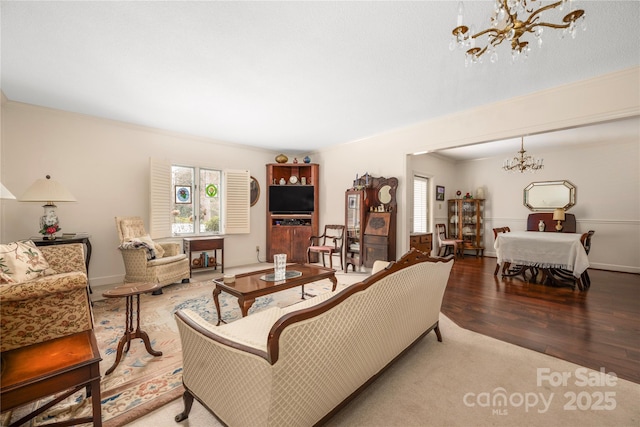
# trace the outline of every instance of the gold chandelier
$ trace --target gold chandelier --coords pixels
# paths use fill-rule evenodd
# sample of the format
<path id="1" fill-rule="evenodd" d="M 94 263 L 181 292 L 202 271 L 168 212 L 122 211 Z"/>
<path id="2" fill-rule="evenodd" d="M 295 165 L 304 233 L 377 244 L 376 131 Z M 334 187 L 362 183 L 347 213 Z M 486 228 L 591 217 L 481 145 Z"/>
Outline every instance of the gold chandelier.
<path id="1" fill-rule="evenodd" d="M 536 159 L 529 155 L 525 155 L 526 151 L 523 147 L 523 137 L 521 137 L 521 149 L 516 156 L 511 159 L 506 159 L 503 164 L 503 169 L 508 172 L 518 172 L 522 173 L 527 172 L 534 172 L 543 168 L 543 159 Z"/>
<path id="2" fill-rule="evenodd" d="M 491 18 L 491 27 L 476 33 L 474 28 L 463 24 L 464 7 L 461 1 L 458 6 L 457 26 L 453 29 L 450 49 L 466 49 L 465 66 L 483 61 L 481 57 L 485 52 L 490 52 L 490 62 L 495 63 L 498 59 L 496 47 L 506 40 L 510 42 L 512 51 L 512 61 L 516 62 L 521 56 L 524 61 L 530 52 L 529 42 L 520 39 L 528 33 L 534 34 L 539 46 L 542 47 L 542 35 L 544 27 L 562 29 L 562 38 L 567 34 L 571 34 L 572 38 L 576 38 L 576 28 L 579 23 L 583 30 L 586 30 L 585 13 L 582 9 L 571 10 L 571 5 L 577 0 L 561 0 L 535 9 L 534 4 L 543 2 L 536 0 L 495 0 L 494 9 Z M 546 11 L 557 8 L 561 11 L 568 6 L 570 11 L 558 24 L 541 21 L 541 14 Z M 476 47 L 476 39 L 487 34 L 487 41 L 485 47 Z M 526 14 L 530 15 L 525 19 Z"/>

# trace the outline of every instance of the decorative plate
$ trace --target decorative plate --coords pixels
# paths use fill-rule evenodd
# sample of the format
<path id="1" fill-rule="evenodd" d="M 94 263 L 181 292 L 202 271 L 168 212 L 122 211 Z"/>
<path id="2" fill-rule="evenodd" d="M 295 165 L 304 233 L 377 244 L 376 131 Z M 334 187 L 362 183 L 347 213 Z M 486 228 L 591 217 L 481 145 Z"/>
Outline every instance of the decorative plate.
<path id="1" fill-rule="evenodd" d="M 293 174 L 289 179 L 290 184 L 297 184 L 298 180 L 297 176 L 293 176 Z"/>
<path id="2" fill-rule="evenodd" d="M 205 187 L 205 192 L 208 198 L 209 197 L 215 197 L 217 194 L 218 190 L 216 185 L 214 184 L 210 184 Z"/>

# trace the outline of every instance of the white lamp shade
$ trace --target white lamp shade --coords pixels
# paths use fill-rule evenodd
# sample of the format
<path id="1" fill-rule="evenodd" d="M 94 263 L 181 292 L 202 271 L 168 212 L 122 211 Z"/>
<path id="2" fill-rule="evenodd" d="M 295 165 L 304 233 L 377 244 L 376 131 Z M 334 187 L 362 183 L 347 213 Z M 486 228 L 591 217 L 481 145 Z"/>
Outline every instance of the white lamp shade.
<path id="1" fill-rule="evenodd" d="M 56 202 L 74 202 L 78 200 L 65 188 L 58 182 L 53 180 L 51 180 L 48 174 L 46 179 L 38 179 L 29 187 L 19 200 L 27 202 L 45 202 L 49 205 L 53 205 Z"/>
<path id="2" fill-rule="evenodd" d="M 0 183 L 0 199 L 16 199 L 16 198 L 4 185 Z"/>
<path id="3" fill-rule="evenodd" d="M 555 209 L 553 215 L 553 220 L 556 221 L 564 221 L 565 219 L 565 211 L 562 209 Z"/>

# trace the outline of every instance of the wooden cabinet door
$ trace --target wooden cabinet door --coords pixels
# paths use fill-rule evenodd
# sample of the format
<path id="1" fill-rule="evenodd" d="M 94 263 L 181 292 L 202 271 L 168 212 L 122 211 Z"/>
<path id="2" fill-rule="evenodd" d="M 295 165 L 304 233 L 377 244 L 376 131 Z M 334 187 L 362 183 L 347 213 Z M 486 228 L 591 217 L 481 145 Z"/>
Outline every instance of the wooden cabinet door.
<path id="1" fill-rule="evenodd" d="M 287 260 L 291 259 L 291 245 L 290 241 L 291 233 L 291 227 L 283 226 L 273 226 L 271 233 L 271 254 L 278 254 L 283 253 L 287 254 Z"/>
<path id="2" fill-rule="evenodd" d="M 305 263 L 307 262 L 307 249 L 310 244 L 310 238 L 312 235 L 312 228 L 308 226 L 303 226 L 299 227 L 295 226 L 292 229 L 291 244 L 291 257 L 292 262 Z M 311 262 L 315 262 L 313 255 L 311 261 Z"/>

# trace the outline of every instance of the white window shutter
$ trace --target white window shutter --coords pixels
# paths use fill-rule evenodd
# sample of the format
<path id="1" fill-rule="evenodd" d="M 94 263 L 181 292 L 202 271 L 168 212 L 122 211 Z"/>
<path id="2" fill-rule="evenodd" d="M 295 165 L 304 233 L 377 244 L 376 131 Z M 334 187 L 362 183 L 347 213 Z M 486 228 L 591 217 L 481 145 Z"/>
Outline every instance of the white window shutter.
<path id="1" fill-rule="evenodd" d="M 150 158 L 150 218 L 149 222 L 150 230 L 150 236 L 153 238 L 163 238 L 172 236 L 171 219 L 171 196 L 172 192 L 171 185 L 171 163 L 165 160 Z"/>
<path id="2" fill-rule="evenodd" d="M 245 234 L 250 233 L 250 172 L 245 170 L 229 170 L 223 172 L 225 186 L 224 197 L 225 221 L 224 234 Z"/>

